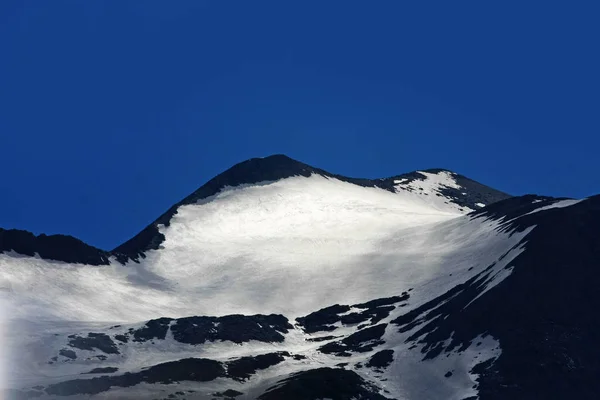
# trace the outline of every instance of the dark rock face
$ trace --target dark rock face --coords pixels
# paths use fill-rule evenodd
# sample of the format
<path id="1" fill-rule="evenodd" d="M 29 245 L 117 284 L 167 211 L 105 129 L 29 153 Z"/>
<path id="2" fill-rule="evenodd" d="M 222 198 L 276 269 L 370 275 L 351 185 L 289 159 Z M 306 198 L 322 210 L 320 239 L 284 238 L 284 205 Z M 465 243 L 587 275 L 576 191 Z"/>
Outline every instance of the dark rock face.
<path id="1" fill-rule="evenodd" d="M 98 367 L 100 368 L 95 368 L 84 374 L 92 374 L 109 373 L 113 373 L 118 371 L 118 368 L 114 367 Z"/>
<path id="2" fill-rule="evenodd" d="M 197 358 L 189 358 L 176 361 L 156 365 L 137 373 L 128 373 L 116 376 L 105 376 L 89 379 L 78 379 L 59 383 L 48 386 L 45 390 L 47 394 L 52 395 L 65 396 L 98 394 L 107 391 L 112 387 L 128 387 L 136 385 L 143 382 L 150 383 L 159 383 L 166 384 L 183 381 L 194 381 L 199 382 L 215 380 L 218 377 L 225 376 L 225 369 L 219 362 L 212 360 Z"/>
<path id="3" fill-rule="evenodd" d="M 271 314 L 273 315 L 255 315 L 251 316 L 237 315 L 230 315 L 222 317 L 191 317 L 178 319 L 175 324 L 171 327 L 175 340 L 183 343 L 194 344 L 201 344 L 207 341 L 224 340 L 231 341 L 238 344 L 252 340 L 264 342 L 281 342 L 285 339 L 282 333 L 287 333 L 289 329 L 293 328 L 286 318 L 280 315 Z"/>
<path id="4" fill-rule="evenodd" d="M 524 215 L 541 207 L 547 206 L 562 200 L 566 198 L 554 198 L 545 196 L 529 195 L 523 195 L 525 196 L 513 197 L 486 207 L 471 214 L 475 218 L 487 218 L 495 220 L 501 220 L 508 221 Z M 512 225 L 507 225 L 507 227 L 512 227 Z"/>
<path id="5" fill-rule="evenodd" d="M 201 316 L 188 317 L 176 319 L 168 318 L 161 318 L 148 321 L 143 327 L 136 330 L 132 328 L 127 333 L 115 335 L 115 339 L 126 344 L 132 335 L 134 342 L 144 342 L 155 339 L 164 340 L 170 328 L 175 341 L 188 344 L 196 345 L 219 340 L 230 341 L 238 344 L 252 340 L 267 342 L 281 342 L 285 339 L 283 335 L 293 328 L 286 318 L 281 315 L 270 314 L 272 315 L 254 315 L 250 316 L 240 315 L 230 315 L 221 317 Z"/>
<path id="6" fill-rule="evenodd" d="M 297 318 L 296 320 L 303 328 L 305 332 L 310 333 L 321 331 L 327 331 L 336 330 L 331 325 L 339 321 L 341 317 L 337 314 L 342 314 L 350 310 L 350 306 L 344 305 L 336 305 L 330 306 L 312 313 L 304 317 Z"/>
<path id="7" fill-rule="evenodd" d="M 281 381 L 274 387 L 269 389 L 258 398 L 262 400 L 278 400 L 282 399 L 291 400 L 308 400 L 321 399 L 325 398 L 335 400 L 367 399 L 374 400 L 386 400 L 387 398 L 379 394 L 378 388 L 362 379 L 359 375 L 352 371 L 342 369 L 324 368 L 320 368 L 301 372 Z"/>
<path id="8" fill-rule="evenodd" d="M 436 358 L 443 350 L 449 352 L 460 346 L 459 351 L 463 351 L 471 345 L 471 340 L 462 343 L 456 336 L 445 348 L 443 343 L 446 338 L 442 335 L 438 338 L 438 323 L 454 313 L 459 313 L 485 289 L 485 283 L 491 272 L 492 264 L 483 271 L 462 284 L 456 286 L 445 293 L 430 301 L 391 321 L 392 324 L 398 325 L 401 333 L 409 331 L 418 326 L 421 327 L 409 337 L 406 341 L 417 341 L 426 345 L 421 349 L 425 355 L 423 360 Z M 426 338 L 418 339 L 425 333 L 430 334 Z M 473 339 L 478 335 L 474 334 Z"/>
<path id="9" fill-rule="evenodd" d="M 408 290 L 399 296 L 395 296 L 386 298 L 382 298 L 373 300 L 363 303 L 352 305 L 356 308 L 367 309 L 375 309 L 378 307 L 384 306 L 391 305 L 407 301 L 410 297 Z"/>
<path id="10" fill-rule="evenodd" d="M 480 375 L 478 381 L 479 398 L 485 400 L 546 398 L 559 399 L 595 399 L 600 391 L 600 382 L 596 379 L 600 374 L 600 349 L 596 345 L 600 339 L 600 315 L 596 312 L 600 306 L 600 233 L 600 196 L 595 196 L 569 207 L 549 209 L 526 215 L 537 208 L 555 203 L 556 199 L 524 196 L 503 201 L 473 214 L 473 218 L 489 218 L 506 222 L 499 228 L 508 233 L 521 231 L 532 226 L 536 226 L 526 239 L 525 250 L 510 265 L 515 267 L 510 276 L 474 302 L 468 304 L 485 289 L 486 270 L 427 304 L 392 321 L 404 331 L 420 326 L 407 340 L 422 343 L 425 358 L 433 358 L 444 351 L 461 351 L 469 347 L 479 335 L 489 335 L 499 341 L 502 351 L 498 359 L 479 364 L 472 371 Z M 443 342 L 452 339 L 446 347 Z"/>
<path id="11" fill-rule="evenodd" d="M 371 327 L 365 328 L 354 333 L 339 341 L 328 343 L 320 347 L 318 350 L 327 354 L 334 354 L 338 356 L 349 356 L 349 351 L 361 353 L 371 351 L 375 347 L 384 343 L 381 339 L 385 331 L 387 324 L 380 324 Z"/>
<path id="12" fill-rule="evenodd" d="M 244 381 L 250 378 L 258 370 L 262 370 L 278 364 L 285 360 L 284 356 L 290 357 L 290 354 L 286 352 L 279 352 L 277 353 L 272 353 L 251 357 L 243 357 L 227 363 L 227 376 L 238 381 Z"/>
<path id="13" fill-rule="evenodd" d="M 333 336 L 330 335 L 326 336 L 318 337 L 314 338 L 310 338 L 306 339 L 307 341 L 314 342 L 319 342 L 332 340 L 341 337 L 339 336 Z"/>
<path id="14" fill-rule="evenodd" d="M 72 350 L 66 349 L 61 349 L 58 354 L 72 360 L 77 359 L 77 357 L 76 353 Z M 56 357 L 52 359 L 55 361 L 56 361 Z"/>
<path id="15" fill-rule="evenodd" d="M 129 341 L 128 335 L 118 334 L 114 336 L 115 338 L 115 340 L 117 340 L 123 343 L 128 343 Z"/>
<path id="16" fill-rule="evenodd" d="M 133 337 L 135 342 L 144 342 L 149 340 L 156 339 L 164 340 L 169 329 L 169 325 L 173 319 L 164 317 L 157 319 L 151 320 L 146 323 L 145 326 L 139 329 L 132 331 Z"/>
<path id="17" fill-rule="evenodd" d="M 385 349 L 387 350 L 382 350 L 376 353 L 371 357 L 366 365 L 369 367 L 380 368 L 384 368 L 390 365 L 393 361 L 394 350 L 389 349 Z"/>
<path id="18" fill-rule="evenodd" d="M 525 399 L 533 396 L 566 399 L 570 398 L 595 399 L 600 391 L 600 383 L 597 378 L 600 374 L 600 348 L 596 345 L 600 339 L 600 316 L 597 311 L 600 306 L 600 296 L 598 289 L 600 282 L 600 196 L 596 196 L 569 207 L 541 211 L 518 219 L 508 228 L 520 230 L 527 226 L 538 225 L 528 237 L 527 250 L 515 262 L 515 269 L 510 278 L 484 296 L 464 318 L 473 318 L 486 310 L 488 317 L 474 324 L 481 326 L 486 325 L 489 333 L 500 340 L 503 353 L 490 368 L 480 367 L 479 390 L 483 399 L 499 399 L 504 398 Z"/>
<path id="19" fill-rule="evenodd" d="M 37 236 L 29 232 L 15 229 L 7 230 L 0 228 L 0 253 L 13 251 L 19 254 L 29 256 L 33 256 L 37 253 L 41 258 L 50 260 L 91 265 L 109 265 L 109 253 L 88 245 L 81 241 L 71 236 L 61 235 L 46 235 L 42 234 Z"/>
<path id="20" fill-rule="evenodd" d="M 83 350 L 90 350 L 97 349 L 107 354 L 120 354 L 115 344 L 108 335 L 101 333 L 89 333 L 86 338 L 75 335 L 70 335 L 69 346 Z"/>
<path id="21" fill-rule="evenodd" d="M 345 305 L 335 305 L 321 309 L 306 316 L 297 318 L 296 320 L 306 333 L 325 332 L 332 331 L 336 329 L 333 324 L 340 322 L 344 325 L 352 325 L 368 322 L 372 325 L 377 323 L 388 316 L 395 308 L 394 304 L 404 304 L 408 300 L 410 296 L 408 292 L 403 292 L 402 295 L 372 300 L 364 303 L 356 304 L 351 306 Z M 365 311 L 348 313 L 352 308 L 357 308 L 362 309 Z M 328 340 L 324 338 L 314 338 L 313 341 Z"/>
<path id="22" fill-rule="evenodd" d="M 259 370 L 265 369 L 284 361 L 286 357 L 290 357 L 289 353 L 281 352 L 260 355 L 253 357 L 245 357 L 224 363 L 213 360 L 200 358 L 188 358 L 156 365 L 135 373 L 126 373 L 121 375 L 103 376 L 90 379 L 77 379 L 50 385 L 44 390 L 48 395 L 59 396 L 90 395 L 107 391 L 112 387 L 127 387 L 134 386 L 143 382 L 150 383 L 170 384 L 184 381 L 201 382 L 211 381 L 219 377 L 224 377 L 240 381 L 244 381 Z M 91 373 L 96 373 L 94 369 Z"/>
<path id="23" fill-rule="evenodd" d="M 244 394 L 243 393 L 235 390 L 229 389 L 228 389 L 223 392 L 218 392 L 213 394 L 214 397 L 221 397 L 234 398 Z"/>
<path id="24" fill-rule="evenodd" d="M 381 307 L 374 308 L 358 313 L 352 313 L 341 316 L 340 321 L 345 325 L 359 324 L 368 320 L 372 323 L 376 323 L 389 316 L 390 312 L 395 309 L 395 306 L 383 306 Z"/>
<path id="25" fill-rule="evenodd" d="M 283 334 L 288 333 L 293 327 L 286 318 L 280 315 L 273 314 L 269 315 L 231 315 L 220 317 L 207 317 L 203 316 L 174 319 L 166 317 L 148 321 L 145 325 L 138 329 L 130 328 L 127 332 L 114 334 L 114 338 L 122 347 L 131 342 L 137 343 L 151 341 L 153 345 L 155 340 L 164 340 L 170 328 L 175 340 L 181 343 L 193 345 L 199 345 L 207 342 L 228 341 L 238 344 L 254 341 L 269 343 L 282 343 L 285 338 Z M 120 354 L 119 347 L 108 334 L 89 332 L 86 337 L 74 334 L 68 336 L 68 344 L 71 348 L 90 351 L 97 351 L 107 354 Z M 284 352 L 250 358 L 241 359 L 230 366 L 234 370 L 244 370 L 253 371 L 249 363 L 254 363 L 255 368 L 262 369 L 261 365 L 272 361 L 275 357 L 282 360 L 284 355 L 299 360 L 303 355 L 291 355 Z M 77 352 L 64 347 L 58 354 L 72 360 L 77 359 Z M 108 360 L 104 354 L 93 356 L 102 361 Z M 58 357 L 53 357 L 49 363 L 52 364 L 58 361 Z M 239 374 L 235 377 L 245 377 Z"/>

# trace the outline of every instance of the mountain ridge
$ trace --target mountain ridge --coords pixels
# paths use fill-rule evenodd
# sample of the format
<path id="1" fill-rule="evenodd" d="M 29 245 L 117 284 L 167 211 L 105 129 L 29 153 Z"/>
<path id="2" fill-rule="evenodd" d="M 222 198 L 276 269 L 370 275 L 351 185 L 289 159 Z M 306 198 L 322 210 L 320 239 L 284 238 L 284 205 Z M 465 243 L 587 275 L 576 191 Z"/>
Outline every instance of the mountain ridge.
<path id="1" fill-rule="evenodd" d="M 122 264 L 126 264 L 129 260 L 136 262 L 145 257 L 146 251 L 158 249 L 165 237 L 158 231 L 158 225 L 169 226 L 171 218 L 176 214 L 178 208 L 215 195 L 226 187 L 234 187 L 246 184 L 256 184 L 262 182 L 271 182 L 296 176 L 308 177 L 315 174 L 364 187 L 375 187 L 391 192 L 397 191 L 396 181 L 404 180 L 404 184 L 427 178 L 422 172 L 435 174 L 442 172 L 452 174 L 467 192 L 449 187 L 444 188 L 444 195 L 462 205 L 474 207 L 475 203 L 490 204 L 512 196 L 489 187 L 460 174 L 444 168 L 434 168 L 410 172 L 383 178 L 370 179 L 364 178 L 354 178 L 332 173 L 309 165 L 291 158 L 283 154 L 275 154 L 265 157 L 249 159 L 236 164 L 208 181 L 192 193 L 173 205 L 151 223 L 129 239 L 111 250 L 102 249 L 92 246 L 73 236 L 60 234 L 47 235 L 43 233 L 37 236 L 25 230 L 0 228 L 0 253 L 14 251 L 20 254 L 32 256 L 37 253 L 40 257 L 54 260 L 99 265 L 109 265 L 109 257 L 114 257 Z M 465 199 L 463 193 L 467 193 L 473 198 Z"/>
<path id="2" fill-rule="evenodd" d="M 252 158 L 237 164 L 212 179 L 188 196 L 176 204 L 132 238 L 112 250 L 119 261 L 124 263 L 128 260 L 138 261 L 140 257 L 144 257 L 144 252 L 150 250 L 156 250 L 164 238 L 157 228 L 159 224 L 168 226 L 170 220 L 180 206 L 190 204 L 214 195 L 227 186 L 234 186 L 264 182 L 275 181 L 295 176 L 309 177 L 312 173 L 336 179 L 364 187 L 377 187 L 391 192 L 395 192 L 394 181 L 405 178 L 409 181 L 422 179 L 422 175 L 417 171 L 385 178 L 372 179 L 354 178 L 328 172 L 293 159 L 283 154 L 276 154 L 263 158 Z M 477 188 L 486 188 L 494 202 L 511 196 L 486 186 L 448 170 L 441 169 L 423 170 L 425 171 L 445 171 L 455 174 L 466 182 L 471 182 L 477 185 Z M 456 192 L 451 192 L 452 196 L 456 197 Z"/>

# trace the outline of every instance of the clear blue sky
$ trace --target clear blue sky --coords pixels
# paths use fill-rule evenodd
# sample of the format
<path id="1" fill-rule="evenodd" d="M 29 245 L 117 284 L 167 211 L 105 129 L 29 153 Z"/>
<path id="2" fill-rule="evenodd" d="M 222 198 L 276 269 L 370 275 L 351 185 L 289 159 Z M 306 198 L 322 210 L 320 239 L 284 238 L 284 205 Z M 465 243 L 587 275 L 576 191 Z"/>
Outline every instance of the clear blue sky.
<path id="1" fill-rule="evenodd" d="M 281 153 L 335 173 L 363 177 L 383 177 L 423 168 L 446 167 L 512 194 L 536 193 L 560 196 L 582 197 L 600 192 L 600 111 L 599 10 L 598 2 L 378 1 L 220 1 L 159 1 L 3 0 L 0 4 L 0 140 L 1 158 L 0 227 L 26 229 L 36 232 L 72 234 L 98 247 L 111 248 L 132 236 L 178 200 L 235 163 L 251 157 Z"/>

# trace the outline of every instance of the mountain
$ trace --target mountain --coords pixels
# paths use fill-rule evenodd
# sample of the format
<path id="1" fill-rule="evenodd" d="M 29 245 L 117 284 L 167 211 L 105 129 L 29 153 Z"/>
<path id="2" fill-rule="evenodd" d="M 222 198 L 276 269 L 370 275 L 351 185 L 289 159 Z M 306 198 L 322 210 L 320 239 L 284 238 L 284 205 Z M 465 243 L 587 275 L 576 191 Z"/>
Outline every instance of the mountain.
<path id="1" fill-rule="evenodd" d="M 350 178 L 329 173 L 323 170 L 312 167 L 283 155 L 275 155 L 265 158 L 254 158 L 238 164 L 211 180 L 189 196 L 172 207 L 155 221 L 132 239 L 116 248 L 113 252 L 121 262 L 125 262 L 129 259 L 138 260 L 147 250 L 156 250 L 165 237 L 158 230 L 159 225 L 169 226 L 171 220 L 179 207 L 196 203 L 215 195 L 225 188 L 251 184 L 274 182 L 279 180 L 298 176 L 307 177 L 314 175 L 331 178 L 363 187 L 379 188 L 394 193 L 403 190 L 412 191 L 422 189 L 417 183 L 430 182 L 434 185 L 439 185 L 439 193 L 447 201 L 462 207 L 466 210 L 473 210 L 479 208 L 478 204 L 487 204 L 510 197 L 506 194 L 484 186 L 463 176 L 439 169 L 412 173 L 376 180 Z M 451 175 L 446 182 L 436 182 L 430 177 L 438 175 L 443 177 Z M 459 185 L 463 192 L 458 191 Z"/>
<path id="2" fill-rule="evenodd" d="M 132 239 L 110 251 L 99 250 L 69 236 L 35 236 L 27 232 L 0 230 L 0 297 L 2 311 L 0 387 L 6 388 L 6 398 L 347 399 L 467 399 L 596 398 L 600 390 L 597 342 L 600 319 L 597 315 L 600 253 L 600 196 L 577 200 L 532 195 L 513 197 L 447 170 L 433 169 L 373 180 L 342 177 L 280 155 L 247 160 L 222 173 L 170 209 Z"/>

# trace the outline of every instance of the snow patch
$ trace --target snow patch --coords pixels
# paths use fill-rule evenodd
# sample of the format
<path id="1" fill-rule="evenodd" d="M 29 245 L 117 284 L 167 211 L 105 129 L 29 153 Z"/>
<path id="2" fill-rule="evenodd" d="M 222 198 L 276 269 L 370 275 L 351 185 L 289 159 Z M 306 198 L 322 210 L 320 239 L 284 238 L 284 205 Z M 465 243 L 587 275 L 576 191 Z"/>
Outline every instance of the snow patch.
<path id="1" fill-rule="evenodd" d="M 542 207 L 523 215 L 528 215 L 547 210 L 555 208 L 563 208 L 571 206 L 579 203 L 587 199 L 574 200 L 576 199 L 567 199 L 569 200 L 564 200 L 558 201 L 552 204 L 547 206 Z M 532 202 L 535 203 L 536 201 Z"/>

